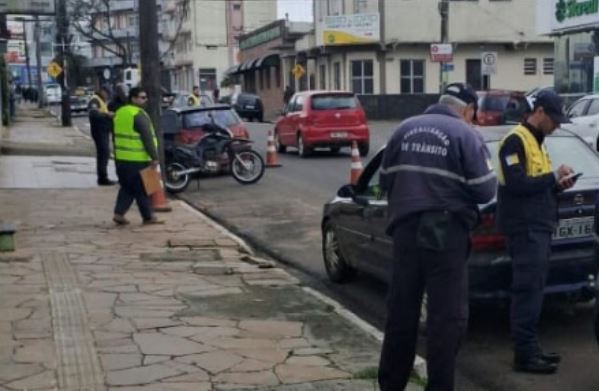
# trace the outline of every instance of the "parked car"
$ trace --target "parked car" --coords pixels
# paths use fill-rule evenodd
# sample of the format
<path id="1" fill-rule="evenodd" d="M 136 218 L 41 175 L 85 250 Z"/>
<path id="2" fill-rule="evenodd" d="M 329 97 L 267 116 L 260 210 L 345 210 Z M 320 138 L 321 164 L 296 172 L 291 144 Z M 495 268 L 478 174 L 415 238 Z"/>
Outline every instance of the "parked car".
<path id="1" fill-rule="evenodd" d="M 233 96 L 231 100 L 233 107 L 240 117 L 245 118 L 250 122 L 255 119 L 259 122 L 263 122 L 264 116 L 263 112 L 264 108 L 262 101 L 258 95 L 247 93 L 240 93 Z"/>
<path id="2" fill-rule="evenodd" d="M 577 134 L 595 148 L 599 148 L 598 140 L 599 132 L 599 95 L 587 95 L 576 101 L 567 109 L 567 115 L 573 123 L 563 126 Z"/>
<path id="3" fill-rule="evenodd" d="M 525 95 L 521 92 L 502 90 L 489 90 L 478 92 L 479 99 L 478 103 L 477 120 L 478 125 L 483 126 L 492 126 L 508 124 L 515 124 L 526 120 L 531 111 L 531 107 Z"/>
<path id="4" fill-rule="evenodd" d="M 161 115 L 161 125 L 166 138 L 178 143 L 185 144 L 189 144 L 197 142 L 203 137 L 204 133 L 203 127 L 208 124 L 215 123 L 230 130 L 235 138 L 249 139 L 249 134 L 247 129 L 239 117 L 231 107 L 227 105 L 214 105 L 207 107 L 174 107 L 167 110 Z"/>
<path id="5" fill-rule="evenodd" d="M 46 102 L 49 104 L 53 104 L 60 103 L 62 100 L 62 91 L 61 87 L 57 84 L 47 84 L 49 85 L 45 85 L 44 89 L 46 98 Z"/>
<path id="6" fill-rule="evenodd" d="M 186 107 L 190 107 L 190 99 L 191 93 L 186 91 L 176 91 L 172 93 L 174 96 L 171 101 L 171 107 L 179 107 L 181 108 Z M 209 95 L 201 94 L 199 98 L 200 100 L 200 107 L 205 107 L 214 104 L 213 100 Z"/>
<path id="7" fill-rule="evenodd" d="M 546 295 L 567 295 L 574 299 L 585 301 L 593 298 L 595 276 L 597 268 L 597 248 L 593 237 L 596 214 L 595 202 L 599 193 L 599 156 L 582 140 L 567 130 L 559 130 L 545 140 L 554 163 L 567 162 L 578 172 L 584 173 L 575 186 L 559 195 L 559 224 L 553 236 L 549 275 L 545 291 Z M 393 260 L 392 239 L 385 234 L 387 215 L 387 203 L 386 196 L 379 185 L 380 164 L 384 150 L 380 150 L 368 164 L 356 185 L 346 185 L 339 189 L 337 196 L 324 205 L 322 223 L 322 248 L 325 267 L 329 278 L 336 282 L 346 282 L 358 270 L 366 272 L 386 281 L 390 280 Z M 470 297 L 474 301 L 509 298 L 511 282 L 511 260 L 507 251 L 505 238 L 496 231 L 495 216 L 496 200 L 481 206 L 481 221 L 472 234 L 472 253 L 469 260 Z M 493 164 L 497 167 L 499 142 L 511 127 L 489 127 L 481 132 L 494 159 Z"/>
<path id="8" fill-rule="evenodd" d="M 72 113 L 86 113 L 88 109 L 89 99 L 86 95 L 71 95 L 70 98 L 70 108 Z"/>
<path id="9" fill-rule="evenodd" d="M 369 151 L 370 139 L 366 116 L 356 96 L 352 92 L 329 91 L 307 91 L 294 94 L 281 116 L 276 122 L 274 130 L 275 144 L 279 152 L 285 152 L 288 147 L 296 147 L 301 158 L 308 156 L 315 147 L 329 147 L 335 154 L 340 148 L 351 146 L 353 140 L 357 142 L 361 156 L 366 156 Z"/>

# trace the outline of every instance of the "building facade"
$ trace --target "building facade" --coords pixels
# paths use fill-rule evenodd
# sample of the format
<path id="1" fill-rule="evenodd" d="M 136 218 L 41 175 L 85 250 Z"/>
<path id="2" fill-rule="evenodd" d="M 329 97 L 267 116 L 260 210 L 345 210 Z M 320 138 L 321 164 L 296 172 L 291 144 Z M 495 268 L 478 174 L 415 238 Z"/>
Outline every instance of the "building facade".
<path id="1" fill-rule="evenodd" d="M 599 1 L 593 0 L 567 2 L 563 0 L 537 0 L 537 27 L 539 33 L 551 37 L 555 40 L 555 75 L 554 86 L 558 92 L 574 94 L 599 93 L 599 37 Z"/>
<path id="2" fill-rule="evenodd" d="M 313 88 L 350 90 L 359 94 L 409 94 L 438 93 L 442 84 L 457 81 L 467 81 L 477 89 L 493 88 L 523 90 L 552 84 L 554 57 L 553 40 L 537 34 L 535 23 L 536 3 L 531 1 L 494 0 L 448 1 L 448 15 L 447 42 L 451 44 L 452 58 L 446 60 L 444 65 L 431 59 L 431 45 L 441 42 L 441 15 L 438 10 L 439 0 L 398 1 L 394 0 L 319 0 L 314 3 L 315 37 L 305 37 L 299 44 L 296 57 L 285 63 L 283 67 L 286 75 L 297 62 L 307 68 L 307 74 L 295 82 L 299 89 Z M 483 65 L 483 54 L 492 54 L 496 64 L 491 68 Z"/>
<path id="3" fill-rule="evenodd" d="M 219 87 L 229 68 L 239 63 L 240 59 L 239 54 L 238 38 L 245 33 L 254 30 L 275 20 L 277 12 L 276 0 L 253 1 L 249 0 L 214 1 L 208 0 L 195 0 L 188 3 L 189 7 L 182 24 L 178 26 L 176 20 L 171 19 L 169 23 L 169 34 L 177 34 L 176 43 L 167 65 L 172 76 L 171 89 L 191 91 L 193 86 L 198 85 L 202 91 L 209 93 Z M 166 0 L 165 9 L 167 13 L 173 13 L 186 0 Z"/>

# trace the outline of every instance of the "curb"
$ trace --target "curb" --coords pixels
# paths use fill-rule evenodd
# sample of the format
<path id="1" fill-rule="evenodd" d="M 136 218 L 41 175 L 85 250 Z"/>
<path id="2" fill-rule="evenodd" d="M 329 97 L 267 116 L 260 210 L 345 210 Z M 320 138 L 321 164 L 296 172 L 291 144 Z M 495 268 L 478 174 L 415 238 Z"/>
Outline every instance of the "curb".
<path id="1" fill-rule="evenodd" d="M 337 314 L 372 337 L 382 344 L 384 334 L 377 328 L 371 325 L 338 302 L 309 287 L 301 286 L 304 291 L 326 304 L 332 307 Z M 244 248 L 248 246 L 246 241 L 236 234 L 234 229 L 229 229 L 225 221 L 200 207 L 191 205 L 189 202 L 183 199 L 179 199 L 185 208 L 193 212 L 219 230 L 239 243 L 243 243 Z M 251 243 L 256 247 L 278 262 L 312 276 L 312 274 L 292 262 L 285 260 L 262 244 L 254 240 L 246 240 Z M 424 379 L 427 377 L 426 362 L 422 357 L 416 355 L 414 363 L 414 371 L 420 378 Z"/>

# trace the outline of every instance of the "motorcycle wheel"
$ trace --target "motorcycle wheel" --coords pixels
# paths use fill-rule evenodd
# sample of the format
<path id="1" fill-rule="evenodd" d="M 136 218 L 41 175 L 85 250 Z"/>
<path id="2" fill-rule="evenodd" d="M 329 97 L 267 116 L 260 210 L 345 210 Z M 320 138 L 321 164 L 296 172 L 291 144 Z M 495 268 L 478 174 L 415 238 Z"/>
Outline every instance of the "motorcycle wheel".
<path id="1" fill-rule="evenodd" d="M 263 176 L 265 169 L 264 161 L 258 153 L 252 150 L 239 152 L 234 154 L 231 163 L 231 173 L 235 180 L 242 184 L 252 184 L 258 181 Z"/>
<path id="2" fill-rule="evenodd" d="M 179 175 L 178 172 L 186 169 L 186 167 L 179 163 L 169 163 L 166 168 L 165 177 L 165 186 L 167 190 L 171 193 L 177 193 L 181 192 L 185 190 L 189 184 L 190 180 L 190 175 L 188 174 Z"/>

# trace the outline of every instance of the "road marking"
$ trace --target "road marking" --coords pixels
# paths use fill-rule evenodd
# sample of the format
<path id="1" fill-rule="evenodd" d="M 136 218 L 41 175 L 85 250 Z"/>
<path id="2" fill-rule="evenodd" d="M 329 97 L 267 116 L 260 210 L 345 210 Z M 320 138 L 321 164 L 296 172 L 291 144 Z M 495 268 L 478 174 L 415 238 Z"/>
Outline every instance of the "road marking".
<path id="1" fill-rule="evenodd" d="M 49 253 L 43 256 L 43 265 L 46 276 L 49 291 L 54 338 L 57 351 L 59 389 L 71 391 L 84 390 L 88 391 L 103 390 L 104 386 L 103 376 L 94 345 L 94 341 L 88 324 L 87 315 L 81 290 L 78 284 L 75 272 L 64 254 L 54 253 Z"/>

